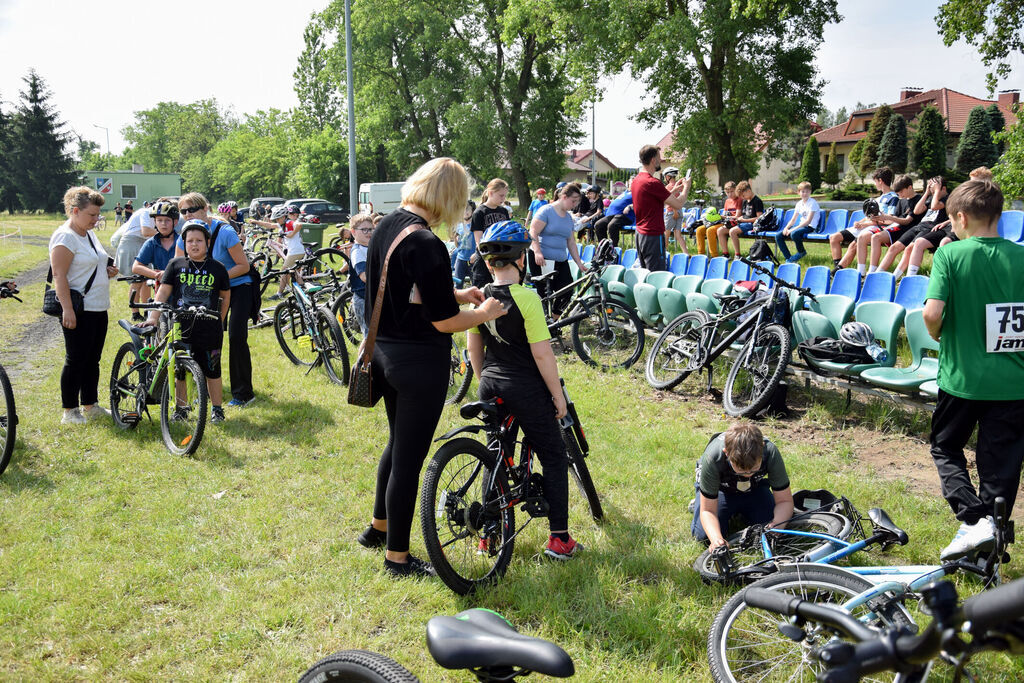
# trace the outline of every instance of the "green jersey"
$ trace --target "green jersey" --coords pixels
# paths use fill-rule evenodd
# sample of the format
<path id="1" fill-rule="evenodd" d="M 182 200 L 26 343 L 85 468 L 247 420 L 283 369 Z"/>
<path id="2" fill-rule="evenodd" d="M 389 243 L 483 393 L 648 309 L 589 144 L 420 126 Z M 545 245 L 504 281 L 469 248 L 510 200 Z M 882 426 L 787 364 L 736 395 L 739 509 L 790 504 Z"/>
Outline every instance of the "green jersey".
<path id="1" fill-rule="evenodd" d="M 500 301 L 507 311 L 505 315 L 469 330 L 469 334 L 482 334 L 485 348 L 482 376 L 495 380 L 512 381 L 525 381 L 532 378 L 544 382 L 532 353 L 530 344 L 551 339 L 539 294 L 518 284 L 504 285 L 489 284 L 484 289 L 484 294 Z"/>
<path id="2" fill-rule="evenodd" d="M 1024 260 L 1024 248 L 1000 237 L 974 237 L 942 246 L 935 254 L 926 298 L 945 302 L 939 354 L 938 385 L 944 392 L 967 400 L 1024 400 Z"/>

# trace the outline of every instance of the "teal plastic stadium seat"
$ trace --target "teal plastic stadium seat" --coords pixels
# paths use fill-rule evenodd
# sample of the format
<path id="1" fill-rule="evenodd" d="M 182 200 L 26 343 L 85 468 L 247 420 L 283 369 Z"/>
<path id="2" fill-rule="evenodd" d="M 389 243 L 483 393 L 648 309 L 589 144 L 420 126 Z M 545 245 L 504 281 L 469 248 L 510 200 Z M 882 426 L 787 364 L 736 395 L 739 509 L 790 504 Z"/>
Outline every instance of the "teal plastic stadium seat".
<path id="1" fill-rule="evenodd" d="M 793 314 L 792 323 L 794 344 L 821 336 L 825 337 L 838 338 L 838 331 L 825 315 L 807 310 L 798 310 Z"/>
<path id="2" fill-rule="evenodd" d="M 652 285 L 657 288 L 669 287 L 677 275 L 669 271 L 651 271 L 644 280 L 645 283 Z"/>
<path id="3" fill-rule="evenodd" d="M 578 279 L 580 274 L 579 268 L 574 261 L 570 259 L 568 263 L 571 278 L 574 280 Z"/>
<path id="4" fill-rule="evenodd" d="M 667 323 L 680 315 L 686 311 L 686 295 L 673 287 L 659 289 L 657 292 L 657 298 L 663 321 Z"/>
<path id="5" fill-rule="evenodd" d="M 686 295 L 686 305 L 688 311 L 699 309 L 704 310 L 709 313 L 716 314 L 721 310 L 718 301 L 713 298 L 713 294 L 729 294 L 732 290 L 733 283 L 728 280 L 723 278 L 705 280 L 701 285 L 699 293 L 694 293 Z"/>
<path id="6" fill-rule="evenodd" d="M 930 337 L 923 319 L 923 310 L 914 310 L 905 315 L 905 328 L 912 355 L 911 364 L 906 368 L 886 367 L 872 368 L 861 372 L 861 378 L 875 385 L 901 392 L 914 392 L 925 382 L 937 379 L 938 363 L 937 357 L 927 356 L 926 352 L 931 351 L 938 355 L 939 343 Z"/>
<path id="7" fill-rule="evenodd" d="M 610 296 L 624 303 L 631 308 L 635 309 L 636 305 L 633 289 L 636 285 L 644 281 L 651 271 L 641 268 L 629 268 L 625 270 L 622 282 L 612 282 L 608 284 L 608 291 Z"/>
<path id="8" fill-rule="evenodd" d="M 933 380 L 925 382 L 920 385 L 919 390 L 926 395 L 933 398 L 937 398 L 939 388 L 936 380 Z"/>
<path id="9" fill-rule="evenodd" d="M 698 275 L 685 275 L 674 278 L 671 284 L 671 287 L 685 295 L 690 293 L 699 292 L 704 279 Z"/>
<path id="10" fill-rule="evenodd" d="M 605 267 L 600 276 L 601 281 L 606 293 L 608 292 L 608 285 L 612 282 L 621 282 L 625 271 L 625 268 L 619 265 L 610 265 Z"/>
<path id="11" fill-rule="evenodd" d="M 639 316 L 645 323 L 653 327 L 657 327 L 660 325 L 662 316 L 658 296 L 658 288 L 651 284 L 647 283 L 639 283 L 634 287 L 633 292 L 636 304 L 636 309 Z"/>
<path id="12" fill-rule="evenodd" d="M 855 305 L 854 301 L 846 296 L 835 294 L 823 294 L 816 297 L 816 301 L 811 300 L 809 304 L 810 310 L 822 314 L 830 321 L 837 332 L 845 322 L 849 321 L 852 317 Z"/>
<path id="13" fill-rule="evenodd" d="M 865 302 L 856 308 L 855 317 L 859 322 L 863 322 L 870 326 L 876 340 L 889 352 L 885 363 L 845 364 L 828 361 L 814 361 L 813 365 L 827 371 L 850 376 L 858 376 L 869 368 L 890 367 L 895 366 L 898 333 L 906 313 L 904 307 L 891 302 Z"/>

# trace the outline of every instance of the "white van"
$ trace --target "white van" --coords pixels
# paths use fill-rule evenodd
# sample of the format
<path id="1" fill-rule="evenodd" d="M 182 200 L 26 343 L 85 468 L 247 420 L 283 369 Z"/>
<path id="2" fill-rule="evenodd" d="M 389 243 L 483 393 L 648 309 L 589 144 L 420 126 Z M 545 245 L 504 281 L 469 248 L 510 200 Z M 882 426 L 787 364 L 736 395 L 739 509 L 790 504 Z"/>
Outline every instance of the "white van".
<path id="1" fill-rule="evenodd" d="M 362 183 L 359 188 L 358 205 L 360 213 L 370 213 L 375 212 L 388 213 L 400 205 L 401 197 L 401 189 L 405 182 L 381 182 L 377 183 Z"/>

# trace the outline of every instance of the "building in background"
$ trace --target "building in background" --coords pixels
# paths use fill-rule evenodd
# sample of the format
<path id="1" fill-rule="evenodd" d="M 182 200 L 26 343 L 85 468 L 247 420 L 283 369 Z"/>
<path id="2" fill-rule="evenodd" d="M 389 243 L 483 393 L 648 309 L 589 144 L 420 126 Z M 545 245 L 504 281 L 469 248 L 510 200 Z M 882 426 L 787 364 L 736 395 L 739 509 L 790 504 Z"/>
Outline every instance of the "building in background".
<path id="1" fill-rule="evenodd" d="M 162 196 L 177 197 L 181 195 L 181 175 L 174 173 L 145 173 L 138 166 L 136 171 L 85 171 L 82 180 L 83 184 L 101 193 L 106 200 L 104 210 L 111 210 L 117 202 L 123 204 L 130 200 L 136 208 L 141 207 L 145 201 L 152 201 Z"/>
<path id="2" fill-rule="evenodd" d="M 603 186 L 607 186 L 610 174 L 618 169 L 610 160 L 598 151 L 594 157 L 590 148 L 584 149 L 571 149 L 566 151 L 566 172 L 561 179 L 566 182 L 591 183 L 592 157 L 596 166 L 597 183 Z"/>

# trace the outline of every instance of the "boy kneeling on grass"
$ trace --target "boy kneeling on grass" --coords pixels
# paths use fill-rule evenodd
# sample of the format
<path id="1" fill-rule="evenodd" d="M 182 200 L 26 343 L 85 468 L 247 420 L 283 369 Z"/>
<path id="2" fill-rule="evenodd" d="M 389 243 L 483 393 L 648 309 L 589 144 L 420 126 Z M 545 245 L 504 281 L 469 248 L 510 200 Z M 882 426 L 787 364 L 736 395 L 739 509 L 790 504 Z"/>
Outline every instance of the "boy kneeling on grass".
<path id="1" fill-rule="evenodd" d="M 558 420 L 565 416 L 567 408 L 540 298 L 534 290 L 523 287 L 521 283 L 525 273 L 525 254 L 531 243 L 530 235 L 520 223 L 509 220 L 496 223 L 486 230 L 477 246 L 494 281 L 484 287 L 484 297 L 494 297 L 505 306 L 507 314 L 469 331 L 467 345 L 474 373 L 480 378 L 479 399 L 484 400 L 499 397 L 517 419 L 525 437 L 530 440 L 543 468 L 543 493 L 549 507 L 550 536 L 543 553 L 552 559 L 569 560 L 584 548 L 568 534 L 568 459 Z"/>
<path id="2" fill-rule="evenodd" d="M 157 302 L 170 302 L 177 307 L 203 306 L 211 311 L 220 310 L 220 319 L 195 318 L 191 320 L 182 315 L 183 342 L 189 345 L 191 356 L 201 368 L 206 378 L 209 395 L 212 406 L 211 421 L 217 424 L 225 420 L 222 404 L 221 354 L 223 342 L 223 326 L 230 300 L 230 285 L 227 271 L 222 264 L 208 256 L 210 232 L 202 220 L 189 220 L 183 227 L 181 237 L 184 243 L 186 255 L 170 261 L 163 273 L 160 286 L 155 296 Z M 145 325 L 157 325 L 159 310 L 151 310 Z"/>
<path id="3" fill-rule="evenodd" d="M 772 442 L 764 438 L 760 430 L 752 424 L 735 423 L 724 432 L 712 437 L 700 459 L 697 472 L 697 487 L 699 503 L 695 510 L 691 531 L 697 540 L 707 542 L 712 550 L 727 543 L 724 537 L 733 515 L 739 514 L 750 524 L 763 524 L 768 527 L 783 526 L 793 515 L 794 501 L 786 468 L 778 449 Z"/>

